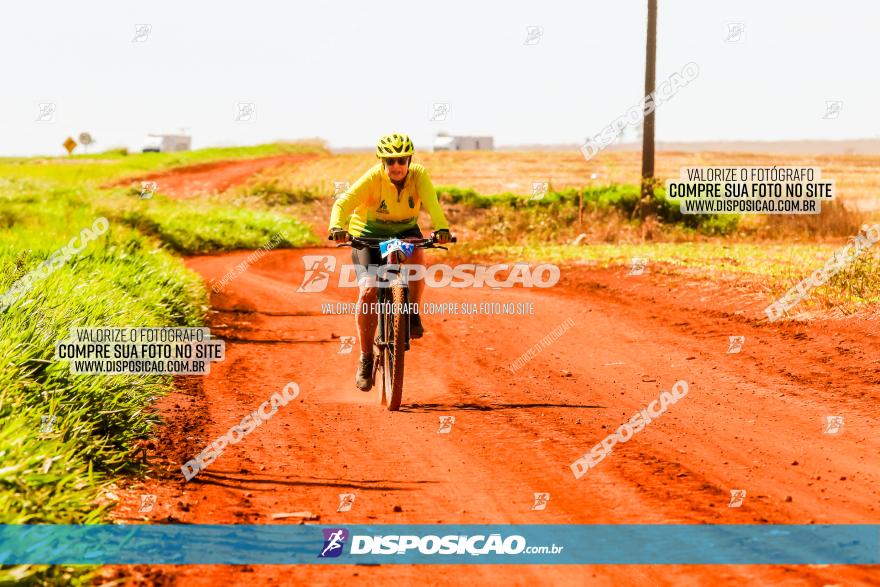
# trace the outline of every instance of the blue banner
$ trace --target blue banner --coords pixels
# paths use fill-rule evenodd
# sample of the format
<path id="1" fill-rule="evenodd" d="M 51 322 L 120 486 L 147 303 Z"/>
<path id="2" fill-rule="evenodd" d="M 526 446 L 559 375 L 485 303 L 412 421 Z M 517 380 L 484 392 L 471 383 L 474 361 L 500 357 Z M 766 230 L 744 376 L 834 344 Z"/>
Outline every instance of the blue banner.
<path id="1" fill-rule="evenodd" d="M 798 565 L 803 564 L 880 565 L 880 525 L 742 525 L 251 525 L 0 525 L 0 564 L 470 564 L 775 564 Z"/>

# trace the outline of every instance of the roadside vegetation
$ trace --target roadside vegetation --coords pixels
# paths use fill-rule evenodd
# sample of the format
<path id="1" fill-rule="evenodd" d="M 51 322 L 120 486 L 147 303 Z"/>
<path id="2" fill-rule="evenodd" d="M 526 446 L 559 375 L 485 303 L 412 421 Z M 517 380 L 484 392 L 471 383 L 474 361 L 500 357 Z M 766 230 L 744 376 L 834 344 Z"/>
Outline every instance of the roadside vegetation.
<path id="1" fill-rule="evenodd" d="M 90 154 L 80 154 L 67 157 L 0 157 L 0 168 L 3 172 L 2 177 L 9 180 L 20 179 L 45 179 L 71 187 L 75 185 L 95 185 L 116 179 L 161 171 L 166 171 L 173 168 L 233 159 L 246 159 L 285 154 L 328 154 L 322 142 L 316 140 L 299 142 L 268 144 L 244 147 L 223 147 L 173 153 L 130 153 L 125 149 L 116 149 Z"/>
<path id="2" fill-rule="evenodd" d="M 779 295 L 823 265 L 833 252 L 860 233 L 864 225 L 879 221 L 846 201 L 824 202 L 819 215 L 682 215 L 677 204 L 666 200 L 664 188 L 656 188 L 653 200 L 641 202 L 638 184 L 587 182 L 595 185 L 556 189 L 551 181 L 543 197 L 527 193 L 531 187 L 519 180 L 519 190 L 486 195 L 470 187 L 435 184 L 447 217 L 460 238 L 454 254 L 462 259 L 552 261 L 570 264 L 625 265 L 634 257 L 647 257 L 659 271 L 687 274 L 700 279 L 716 279 L 727 272 L 770 297 Z M 231 201 L 246 207 L 280 211 L 303 219 L 317 230 L 324 230 L 333 200 L 333 178 L 356 179 L 353 164 L 362 172 L 371 161 L 367 156 L 349 154 L 315 160 L 301 166 L 273 170 L 224 195 Z M 836 308 L 849 312 L 880 304 L 880 253 L 869 250 L 811 295 L 803 307 Z M 501 153 L 435 153 L 443 177 L 450 175 L 450 159 L 474 168 L 473 160 L 483 160 L 485 169 L 497 164 Z M 474 182 L 492 186 L 502 184 L 484 173 Z M 534 163 L 523 154 L 514 154 L 527 166 Z M 315 174 L 319 169 L 333 175 L 322 178 Z M 422 227 L 431 226 L 428 217 L 423 214 Z"/>
<path id="3" fill-rule="evenodd" d="M 604 267 L 628 265 L 634 257 L 647 258 L 657 271 L 712 280 L 731 278 L 774 299 L 826 263 L 841 246 L 856 236 L 869 221 L 868 216 L 837 201 L 823 203 L 821 214 L 792 216 L 684 215 L 658 189 L 653 200 L 639 207 L 639 187 L 624 185 L 548 194 L 537 200 L 511 194 L 485 197 L 468 190 L 439 188 L 452 224 L 464 228 L 463 245 L 456 254 L 464 257 L 497 260 L 521 259 L 537 263 L 587 264 Z M 880 305 L 880 251 L 869 249 L 811 294 L 800 309 L 836 309 L 847 314 Z M 578 221 L 581 200 L 583 223 Z"/>
<path id="4" fill-rule="evenodd" d="M 144 234 L 157 236 L 169 249 L 182 254 L 200 254 L 243 249 L 257 249 L 263 246 L 277 233 L 283 233 L 286 237 L 276 241 L 281 248 L 297 247 L 316 244 L 318 240 L 306 225 L 292 217 L 268 211 L 236 207 L 216 201 L 202 200 L 174 201 L 160 195 L 148 200 L 138 200 L 138 194 L 113 199 L 120 204 L 111 208 L 105 205 L 102 209 L 108 218 L 119 220 Z"/>
<path id="5" fill-rule="evenodd" d="M 54 360 L 56 342 L 66 339 L 72 326 L 202 326 L 207 300 L 205 286 L 175 254 L 262 247 L 278 231 L 288 236 L 279 246 L 298 246 L 315 240 L 309 229 L 294 219 L 269 211 L 245 210 L 214 201 L 175 202 L 158 195 L 146 200 L 127 188 L 101 189 L 100 183 L 139 171 L 151 171 L 199 161 L 269 155 L 303 146 L 273 145 L 238 149 L 215 149 L 178 154 L 103 154 L 57 159 L 2 159 L 0 167 L 0 296 L 102 216 L 110 227 L 46 277 L 36 279 L 0 316 L 0 484 L 0 524 L 68 523 L 75 524 L 106 523 L 116 496 L 106 490 L 117 477 L 144 473 L 143 445 L 159 418 L 153 407 L 156 399 L 172 388 L 172 376 L 117 376 L 70 375 L 68 362 Z M 19 566 L 0 568 L 0 584 L 75 584 L 89 580 L 90 567 Z"/>

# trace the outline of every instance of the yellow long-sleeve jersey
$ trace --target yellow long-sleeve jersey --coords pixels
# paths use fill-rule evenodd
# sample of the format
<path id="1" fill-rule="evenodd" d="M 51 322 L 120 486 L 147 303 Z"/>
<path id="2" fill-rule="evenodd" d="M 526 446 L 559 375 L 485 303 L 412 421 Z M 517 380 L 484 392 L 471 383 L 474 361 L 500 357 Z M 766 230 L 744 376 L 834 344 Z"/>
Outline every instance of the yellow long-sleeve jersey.
<path id="1" fill-rule="evenodd" d="M 329 228 L 345 228 L 354 236 L 377 237 L 391 236 L 416 226 L 420 209 L 423 204 L 431 217 L 434 230 L 448 229 L 449 227 L 439 203 L 437 195 L 426 170 L 421 164 L 411 163 L 403 187 L 399 192 L 384 170 L 382 164 L 378 163 L 370 169 L 344 193 L 337 198 L 332 209 Z"/>

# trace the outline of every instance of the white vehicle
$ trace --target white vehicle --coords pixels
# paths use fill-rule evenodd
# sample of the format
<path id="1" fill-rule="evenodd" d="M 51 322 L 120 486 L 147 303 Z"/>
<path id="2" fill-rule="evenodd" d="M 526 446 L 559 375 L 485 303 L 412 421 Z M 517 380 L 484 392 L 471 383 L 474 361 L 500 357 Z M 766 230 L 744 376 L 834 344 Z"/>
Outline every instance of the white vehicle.
<path id="1" fill-rule="evenodd" d="M 458 136 L 438 134 L 434 141 L 433 150 L 436 151 L 489 150 L 494 150 L 494 141 L 492 136 Z"/>
<path id="2" fill-rule="evenodd" d="M 189 135 L 175 134 L 148 134 L 141 151 L 145 152 L 172 152 L 187 151 L 191 149 L 191 138 Z"/>

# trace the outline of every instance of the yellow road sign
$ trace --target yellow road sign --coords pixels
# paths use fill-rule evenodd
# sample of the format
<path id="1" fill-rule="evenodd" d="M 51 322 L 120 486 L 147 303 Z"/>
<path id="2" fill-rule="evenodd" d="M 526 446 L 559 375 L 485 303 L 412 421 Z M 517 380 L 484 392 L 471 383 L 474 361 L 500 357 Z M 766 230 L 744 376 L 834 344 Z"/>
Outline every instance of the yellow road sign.
<path id="1" fill-rule="evenodd" d="M 63 145 L 66 149 L 68 152 L 68 154 L 72 153 L 72 152 L 77 145 L 77 142 L 71 137 L 66 137 L 68 138 L 64 141 Z"/>

